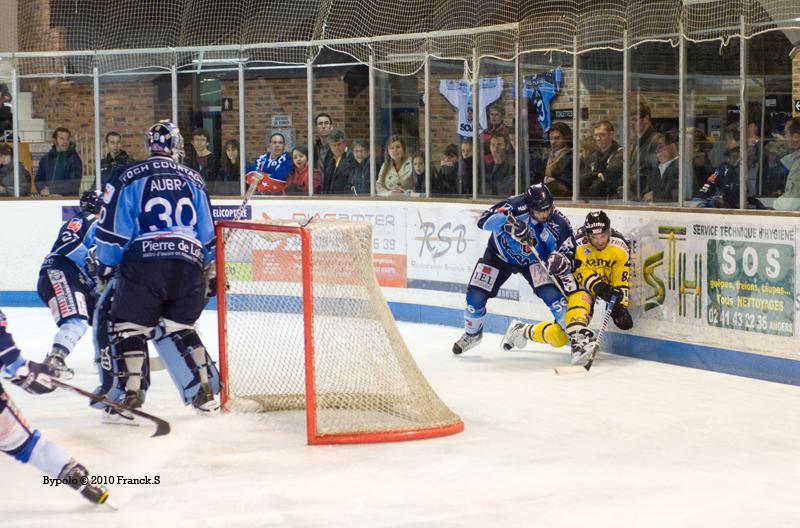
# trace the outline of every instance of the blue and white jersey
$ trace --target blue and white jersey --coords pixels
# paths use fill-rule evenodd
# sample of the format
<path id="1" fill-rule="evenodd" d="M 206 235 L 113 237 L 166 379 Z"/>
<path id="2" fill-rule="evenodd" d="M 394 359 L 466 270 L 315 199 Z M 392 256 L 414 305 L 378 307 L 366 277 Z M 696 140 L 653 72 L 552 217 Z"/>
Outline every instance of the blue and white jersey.
<path id="1" fill-rule="evenodd" d="M 529 212 L 523 195 L 517 195 L 499 202 L 484 212 L 479 219 L 477 224 L 479 228 L 493 232 L 489 242 L 489 247 L 504 261 L 511 265 L 528 267 L 536 263 L 537 259 L 535 254 L 529 245 L 518 242 L 509 234 L 503 230 L 503 225 L 507 223 L 507 215 L 510 211 L 517 219 L 527 221 L 530 227 L 531 235 L 536 241 L 535 248 L 542 260 L 546 261 L 549 255 L 554 252 L 560 252 L 569 258 L 573 263 L 576 243 L 570 222 L 563 213 L 555 209 L 548 220 L 543 223 L 537 222 Z"/>
<path id="2" fill-rule="evenodd" d="M 285 183 L 294 167 L 293 159 L 289 152 L 285 152 L 275 159 L 271 159 L 270 154 L 268 153 L 263 154 L 257 158 L 248 166 L 247 171 L 258 171 L 268 174 L 274 180 Z"/>
<path id="3" fill-rule="evenodd" d="M 522 93 L 524 97 L 533 99 L 536 107 L 537 119 L 546 133 L 551 125 L 551 112 L 550 108 L 552 101 L 560 91 L 562 86 L 563 74 L 560 67 L 542 74 L 537 74 L 524 77 L 522 83 L 523 89 Z"/>
<path id="4" fill-rule="evenodd" d="M 462 137 L 472 137 L 473 128 L 472 87 L 471 81 L 461 80 L 440 80 L 440 92 L 450 103 L 458 109 L 458 122 L 457 133 Z M 486 108 L 502 96 L 503 88 L 503 77 L 480 78 L 478 99 L 480 107 L 479 120 L 479 125 L 482 131 L 487 128 L 487 121 Z"/>
<path id="5" fill-rule="evenodd" d="M 94 244 L 96 231 L 99 219 L 91 212 L 83 211 L 63 224 L 59 231 L 58 236 L 50 251 L 43 261 L 41 269 L 61 269 L 65 266 L 76 266 L 87 278 L 92 279 L 86 267 L 86 259 L 90 247 Z"/>
<path id="6" fill-rule="evenodd" d="M 199 173 L 175 162 L 169 157 L 153 155 L 146 161 L 134 163 L 115 176 L 106 184 L 103 197 L 104 203 L 96 236 L 96 255 L 99 261 L 108 266 L 117 266 L 123 259 L 135 261 L 183 260 L 205 266 L 214 260 L 215 235 L 209 196 L 205 183 Z"/>

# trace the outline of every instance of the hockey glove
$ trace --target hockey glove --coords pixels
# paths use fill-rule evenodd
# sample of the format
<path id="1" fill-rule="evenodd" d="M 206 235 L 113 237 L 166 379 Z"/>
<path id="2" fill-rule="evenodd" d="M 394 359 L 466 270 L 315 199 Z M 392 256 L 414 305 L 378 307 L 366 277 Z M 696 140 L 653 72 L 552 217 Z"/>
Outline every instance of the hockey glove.
<path id="1" fill-rule="evenodd" d="M 98 261 L 97 266 L 96 281 L 97 279 L 96 291 L 98 295 L 102 293 L 108 285 L 109 282 L 116 272 L 116 268 L 111 266 L 106 265 Z"/>
<path id="2" fill-rule="evenodd" d="M 7 366 L 3 370 L 3 376 L 14 384 L 20 387 L 26 391 L 33 394 L 43 394 L 51 392 L 55 389 L 52 383 L 51 377 L 56 377 L 56 373 L 48 366 L 28 360 L 24 360 L 20 355 L 15 362 Z"/>
<path id="3" fill-rule="evenodd" d="M 614 307 L 611 315 L 614 322 L 617 327 L 621 330 L 630 330 L 633 326 L 633 321 L 629 311 L 626 307 L 619 303 L 616 303 Z"/>
<path id="4" fill-rule="evenodd" d="M 556 252 L 549 255 L 546 265 L 549 274 L 558 276 L 568 274 L 571 270 L 571 263 L 569 258 L 565 255 L 561 253 Z"/>
<path id="5" fill-rule="evenodd" d="M 527 221 L 516 219 L 510 212 L 507 216 L 507 222 L 502 227 L 504 231 L 517 241 L 521 243 L 527 243 L 530 239 L 530 229 Z"/>
<path id="6" fill-rule="evenodd" d="M 617 287 L 613 287 L 605 281 L 598 281 L 594 287 L 594 292 L 595 296 L 609 303 L 613 296 L 616 296 L 618 300 L 622 299 L 623 295 L 621 289 Z"/>

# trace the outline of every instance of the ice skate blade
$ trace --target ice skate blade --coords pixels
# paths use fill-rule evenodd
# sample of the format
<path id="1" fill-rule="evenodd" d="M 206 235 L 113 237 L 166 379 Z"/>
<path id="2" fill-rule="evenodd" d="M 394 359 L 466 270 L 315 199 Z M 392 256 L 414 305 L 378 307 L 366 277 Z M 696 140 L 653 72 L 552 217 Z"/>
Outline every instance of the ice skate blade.
<path id="1" fill-rule="evenodd" d="M 588 370 L 582 365 L 568 365 L 570 366 L 555 367 L 554 371 L 556 375 L 565 375 L 582 374 L 580 373 L 588 374 Z"/>
<path id="2" fill-rule="evenodd" d="M 118 425 L 134 427 L 139 427 L 140 425 L 139 421 L 134 417 L 128 418 L 124 417 L 119 414 L 111 414 L 103 411 L 101 418 L 101 423 L 107 425 Z"/>

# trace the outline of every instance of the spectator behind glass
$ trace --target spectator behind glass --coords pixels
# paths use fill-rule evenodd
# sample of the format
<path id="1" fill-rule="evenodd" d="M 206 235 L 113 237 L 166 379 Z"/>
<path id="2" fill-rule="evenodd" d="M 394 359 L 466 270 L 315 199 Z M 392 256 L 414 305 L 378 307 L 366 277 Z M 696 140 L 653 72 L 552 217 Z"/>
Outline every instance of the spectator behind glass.
<path id="1" fill-rule="evenodd" d="M 267 175 L 257 186 L 257 194 L 261 194 L 278 195 L 283 194 L 288 180 L 289 175 L 294 168 L 294 164 L 290 153 L 285 152 L 285 137 L 280 133 L 274 133 L 270 136 L 269 145 L 269 151 L 259 157 L 248 166 L 247 172 L 256 171 L 261 172 Z"/>
<path id="2" fill-rule="evenodd" d="M 508 137 L 501 134 L 492 135 L 490 142 L 491 162 L 485 165 L 485 183 L 484 194 L 495 196 L 509 196 L 513 194 L 515 189 L 514 180 L 514 166 L 508 151 Z"/>
<path id="3" fill-rule="evenodd" d="M 315 130 L 316 137 L 314 145 L 314 159 L 318 169 L 324 173 L 327 160 L 330 150 L 328 145 L 329 141 L 329 135 L 333 128 L 333 121 L 330 115 L 326 113 L 319 113 L 315 118 L 316 132 Z"/>
<path id="4" fill-rule="evenodd" d="M 457 181 L 456 194 L 473 195 L 473 146 L 471 141 L 468 139 L 461 142 L 459 149 L 460 155 L 457 174 Z"/>
<path id="5" fill-rule="evenodd" d="M 352 194 L 351 181 L 351 174 L 354 158 L 350 156 L 346 144 L 345 134 L 343 130 L 337 128 L 330 131 L 328 135 L 328 141 L 329 153 L 325 160 L 325 166 L 322 177 L 323 181 L 323 192 L 326 194 Z"/>
<path id="6" fill-rule="evenodd" d="M 488 127 L 480 134 L 480 139 L 483 150 L 484 160 L 487 163 L 491 163 L 490 141 L 493 135 L 501 135 L 505 137 L 509 152 L 513 153 L 510 140 L 511 130 L 504 122 L 505 114 L 505 109 L 501 103 L 494 103 L 488 107 Z"/>
<path id="7" fill-rule="evenodd" d="M 547 132 L 550 146 L 543 181 L 554 196 L 563 197 L 572 197 L 572 162 L 573 158 L 572 145 L 572 132 L 570 127 L 562 122 L 555 122 Z"/>
<path id="8" fill-rule="evenodd" d="M 0 196 L 14 196 L 14 180 L 13 157 L 13 150 L 7 143 L 0 143 Z M 30 174 L 20 161 L 19 166 L 19 177 L 20 189 L 19 196 L 29 196 L 31 188 Z"/>
<path id="9" fill-rule="evenodd" d="M 687 155 L 684 162 L 685 170 L 685 174 L 692 174 L 691 189 L 691 195 L 694 196 L 712 173 L 715 171 L 709 159 L 708 154 L 712 146 L 706 135 L 702 130 L 692 127 L 686 128 L 686 144 L 685 151 Z"/>
<path id="10" fill-rule="evenodd" d="M 351 145 L 351 154 L 352 158 L 351 171 L 351 178 L 350 185 L 355 195 L 370 195 L 370 178 L 369 142 L 363 139 L 354 139 Z"/>
<path id="11" fill-rule="evenodd" d="M 82 177 L 82 162 L 71 140 L 71 133 L 68 128 L 58 127 L 53 132 L 54 145 L 39 162 L 36 177 L 36 187 L 41 196 L 77 196 L 79 191 Z"/>
<path id="12" fill-rule="evenodd" d="M 432 193 L 450 195 L 457 194 L 458 162 L 459 153 L 455 144 L 448 144 L 445 148 L 440 159 L 439 168 L 432 183 Z"/>
<path id="13" fill-rule="evenodd" d="M 421 152 L 416 152 L 412 157 L 412 172 L 415 184 L 414 187 L 414 191 L 418 193 L 425 193 L 425 155 Z"/>
<path id="14" fill-rule="evenodd" d="M 593 125 L 593 133 L 594 147 L 586 156 L 582 177 L 580 191 L 581 196 L 599 198 L 619 198 L 622 194 L 624 154 L 622 147 L 614 140 L 614 126 L 608 121 L 601 121 Z"/>
<path id="15" fill-rule="evenodd" d="M 785 148 L 785 137 L 774 134 L 769 141 L 765 143 L 764 150 L 765 156 L 763 168 L 763 177 L 762 194 L 766 196 L 779 196 L 785 189 L 786 179 L 787 173 L 781 161 Z"/>
<path id="16" fill-rule="evenodd" d="M 230 195 L 240 195 L 240 145 L 237 139 L 231 139 L 226 141 L 223 147 L 223 153 L 217 179 L 217 185 L 214 194 L 231 196 Z"/>
<path id="17" fill-rule="evenodd" d="M 774 209 L 779 210 L 800 210 L 800 117 L 794 117 L 786 121 L 784 128 L 784 135 L 785 147 L 788 153 L 780 159 L 787 173 L 785 188 L 783 194 L 776 199 L 773 205 Z"/>
<path id="18" fill-rule="evenodd" d="M 293 148 L 291 153 L 294 167 L 288 178 L 285 193 L 289 195 L 308 195 L 309 187 L 309 180 L 308 148 L 304 145 Z M 322 177 L 319 169 L 314 169 L 314 193 L 319 194 L 322 188 Z"/>
<path id="19" fill-rule="evenodd" d="M 390 137 L 387 142 L 385 160 L 383 164 L 378 177 L 376 186 L 378 195 L 383 196 L 388 196 L 412 193 L 415 185 L 415 181 L 412 169 L 412 161 L 407 152 L 407 147 L 404 140 L 399 136 L 395 135 Z"/>
<path id="20" fill-rule="evenodd" d="M 208 149 L 209 145 L 210 136 L 207 130 L 201 128 L 192 131 L 192 148 L 188 149 L 185 161 L 185 165 L 199 172 L 205 181 L 210 194 L 220 194 L 218 187 L 218 181 L 219 163 L 214 154 Z"/>
<path id="21" fill-rule="evenodd" d="M 650 107 L 645 102 L 640 102 L 638 113 L 631 115 L 631 128 L 636 132 L 630 147 L 630 172 L 631 176 L 630 185 L 631 195 L 633 199 L 639 200 L 648 181 L 653 177 L 658 177 L 658 162 L 656 156 L 656 147 L 663 142 L 663 137 L 653 127 Z"/>
<path id="22" fill-rule="evenodd" d="M 676 202 L 678 198 L 679 160 L 678 151 L 677 132 L 673 131 L 663 135 L 663 139 L 656 147 L 656 153 L 659 164 L 657 173 L 652 174 L 643 193 L 642 200 L 648 202 Z"/>
<path id="23" fill-rule="evenodd" d="M 10 104 L 12 97 L 10 92 L 6 83 L 0 83 L 0 136 L 4 136 L 6 131 L 11 131 L 13 127 L 13 117 L 12 108 Z"/>
<path id="24" fill-rule="evenodd" d="M 104 186 L 109 180 L 111 175 L 116 169 L 124 167 L 136 161 L 128 155 L 126 151 L 122 149 L 122 137 L 118 132 L 112 131 L 106 134 L 105 139 L 107 153 L 105 157 L 101 159 L 101 182 Z"/>

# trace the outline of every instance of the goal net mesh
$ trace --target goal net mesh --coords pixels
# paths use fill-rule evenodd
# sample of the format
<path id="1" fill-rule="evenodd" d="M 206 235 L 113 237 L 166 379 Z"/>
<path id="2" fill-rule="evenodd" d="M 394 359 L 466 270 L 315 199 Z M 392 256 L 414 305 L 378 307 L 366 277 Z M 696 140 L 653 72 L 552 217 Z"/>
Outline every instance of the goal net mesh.
<path id="1" fill-rule="evenodd" d="M 299 64 L 316 59 L 323 46 L 347 53 L 365 64 L 372 58 L 376 68 L 391 73 L 410 75 L 419 71 L 428 55 L 436 58 L 470 60 L 474 56 L 512 59 L 516 54 L 537 51 L 563 51 L 578 53 L 604 48 L 619 50 L 648 41 L 678 42 L 681 33 L 692 41 L 729 40 L 734 37 L 750 37 L 768 31 L 784 30 L 792 43 L 800 37 L 800 4 L 795 0 L 521 0 L 517 2 L 502 0 L 287 0 L 277 3 L 252 0 L 141 0 L 137 2 L 16 0 L 16 25 L 3 33 L 16 36 L 17 46 L 7 43 L 2 51 L 41 51 L 148 50 L 144 52 L 60 57 L 19 57 L 21 74 L 52 73 L 91 74 L 95 65 L 103 72 L 148 68 L 185 67 L 207 58 Z"/>
<path id="2" fill-rule="evenodd" d="M 410 355 L 374 276 L 371 252 L 372 243 L 371 226 L 365 222 L 320 219 L 309 224 L 311 266 L 303 266 L 303 240 L 298 233 L 275 232 L 270 225 L 246 224 L 223 228 L 221 237 L 224 241 L 223 262 L 228 288 L 220 314 L 224 321 L 221 358 L 225 388 L 223 399 L 227 409 L 242 411 L 278 411 L 306 409 L 307 403 L 313 407 L 310 437 L 428 431 L 449 431 L 462 425 L 460 419 L 439 399 Z M 310 287 L 310 301 L 304 293 L 304 284 Z"/>

